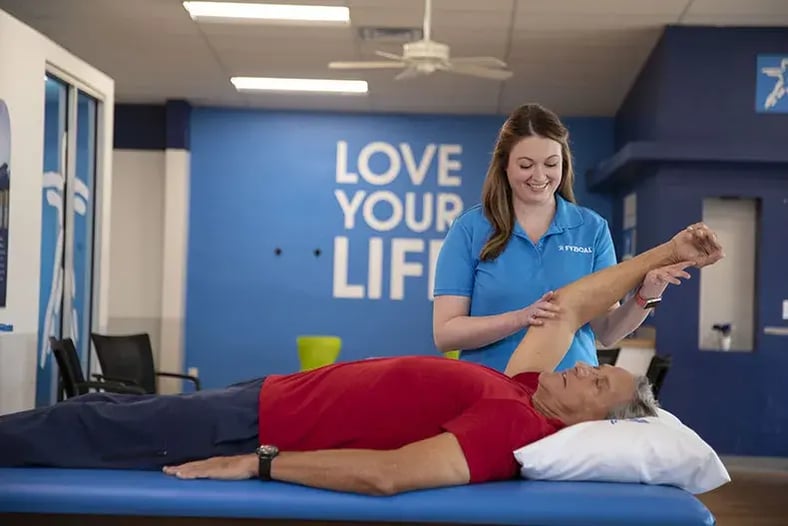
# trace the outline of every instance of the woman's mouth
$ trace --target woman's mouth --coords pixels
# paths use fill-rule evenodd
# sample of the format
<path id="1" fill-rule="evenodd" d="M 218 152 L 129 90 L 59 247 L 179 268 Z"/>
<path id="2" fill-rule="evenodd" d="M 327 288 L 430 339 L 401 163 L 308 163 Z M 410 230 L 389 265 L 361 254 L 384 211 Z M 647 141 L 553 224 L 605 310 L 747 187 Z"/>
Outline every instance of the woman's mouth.
<path id="1" fill-rule="evenodd" d="M 545 190 L 549 185 L 549 182 L 545 182 L 540 184 L 531 183 L 527 183 L 527 187 L 528 185 L 533 191 L 537 191 L 537 192 Z"/>

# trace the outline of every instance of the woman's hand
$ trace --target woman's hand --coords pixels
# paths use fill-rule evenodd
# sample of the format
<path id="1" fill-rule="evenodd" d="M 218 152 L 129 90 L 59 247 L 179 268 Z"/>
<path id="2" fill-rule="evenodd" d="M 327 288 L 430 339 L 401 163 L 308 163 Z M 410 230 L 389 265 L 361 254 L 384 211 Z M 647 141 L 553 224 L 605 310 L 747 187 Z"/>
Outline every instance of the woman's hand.
<path id="1" fill-rule="evenodd" d="M 199 479 L 204 478 L 226 480 L 240 480 L 252 478 L 257 475 L 258 459 L 255 454 L 215 457 L 174 466 L 167 466 L 162 469 L 164 473 L 183 479 Z"/>
<path id="2" fill-rule="evenodd" d="M 655 298 L 662 294 L 669 284 L 680 285 L 680 278 L 687 279 L 691 277 L 684 269 L 691 265 L 691 262 L 681 262 L 651 270 L 647 273 L 639 291 L 642 298 Z"/>
<path id="3" fill-rule="evenodd" d="M 523 327 L 527 327 L 533 325 L 539 326 L 544 324 L 544 320 L 556 317 L 560 310 L 559 306 L 551 302 L 554 296 L 554 291 L 549 291 L 538 300 L 529 306 L 521 310 L 523 322 Z"/>

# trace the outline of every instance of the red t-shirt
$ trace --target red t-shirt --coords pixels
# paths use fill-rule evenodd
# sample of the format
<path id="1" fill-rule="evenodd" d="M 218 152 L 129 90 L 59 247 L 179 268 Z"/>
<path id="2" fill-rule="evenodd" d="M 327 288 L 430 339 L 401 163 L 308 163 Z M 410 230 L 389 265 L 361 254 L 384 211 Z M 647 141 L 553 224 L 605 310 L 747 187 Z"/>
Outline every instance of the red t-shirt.
<path id="1" fill-rule="evenodd" d="M 393 449 L 446 432 L 454 434 L 458 440 L 470 469 L 471 483 L 511 478 L 517 474 L 517 464 L 513 454 L 516 449 L 553 433 L 564 426 L 560 421 L 547 418 L 533 408 L 531 397 L 538 385 L 538 373 L 524 373 L 511 378 L 495 370 L 473 363 L 439 357 L 409 356 L 338 363 L 307 372 L 268 376 L 261 390 L 259 412 L 259 436 L 261 444 L 274 444 L 283 451 L 305 451 L 344 448 L 375 449 Z"/>

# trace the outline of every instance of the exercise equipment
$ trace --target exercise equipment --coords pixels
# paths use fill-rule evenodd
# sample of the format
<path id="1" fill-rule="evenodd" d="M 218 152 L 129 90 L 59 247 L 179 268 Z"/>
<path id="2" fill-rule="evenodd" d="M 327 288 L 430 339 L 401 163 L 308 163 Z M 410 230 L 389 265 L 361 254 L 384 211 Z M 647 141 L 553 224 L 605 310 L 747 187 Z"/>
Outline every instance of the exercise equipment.
<path id="1" fill-rule="evenodd" d="M 289 519 L 301 523 L 332 521 L 378 523 L 569 526 L 594 524 L 598 526 L 712 526 L 716 521 L 707 508 L 691 494 L 673 487 L 632 484 L 580 482 L 544 482 L 517 480 L 419 491 L 388 497 L 375 497 L 321 490 L 290 484 L 252 480 L 240 481 L 180 480 L 156 471 L 78 470 L 39 468 L 2 468 L 0 472 L 0 522 L 4 523 L 13 514 L 13 524 L 82 524 L 164 524 L 176 517 L 201 517 L 200 525 L 226 523 L 232 519 L 256 519 L 269 525 Z"/>

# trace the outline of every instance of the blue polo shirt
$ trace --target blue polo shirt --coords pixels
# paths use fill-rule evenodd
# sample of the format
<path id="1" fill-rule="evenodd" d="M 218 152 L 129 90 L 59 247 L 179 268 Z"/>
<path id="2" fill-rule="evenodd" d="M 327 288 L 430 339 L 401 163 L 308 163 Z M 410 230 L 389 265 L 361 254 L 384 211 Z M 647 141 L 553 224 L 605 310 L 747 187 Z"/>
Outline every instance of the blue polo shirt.
<path id="1" fill-rule="evenodd" d="M 594 211 L 571 203 L 556 194 L 557 206 L 553 221 L 539 243 L 533 243 L 519 224 L 515 223 L 514 233 L 503 252 L 495 260 L 481 262 L 478 257 L 492 230 L 480 204 L 469 208 L 455 220 L 446 235 L 436 265 L 434 296 L 447 295 L 470 296 L 470 316 L 494 315 L 522 308 L 532 304 L 548 291 L 555 290 L 586 275 L 617 263 L 612 238 L 607 221 Z M 525 334 L 524 329 L 501 340 L 475 350 L 462 350 L 461 359 L 483 364 L 503 372 L 512 353 Z M 585 325 L 576 333 L 573 343 L 556 370 L 562 370 L 573 367 L 577 361 L 598 365 L 595 337 L 590 325 Z"/>

